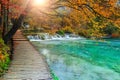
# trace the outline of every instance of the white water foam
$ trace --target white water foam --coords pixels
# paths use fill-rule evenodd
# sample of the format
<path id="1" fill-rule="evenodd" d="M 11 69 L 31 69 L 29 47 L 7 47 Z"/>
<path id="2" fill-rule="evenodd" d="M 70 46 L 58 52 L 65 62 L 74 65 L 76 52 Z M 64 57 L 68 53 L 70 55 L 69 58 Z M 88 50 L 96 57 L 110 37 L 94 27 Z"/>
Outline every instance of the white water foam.
<path id="1" fill-rule="evenodd" d="M 62 36 L 58 34 L 54 35 L 50 35 L 46 33 L 42 35 L 36 35 L 32 36 L 32 35 L 27 36 L 27 38 L 31 41 L 38 41 L 51 40 L 70 40 L 81 39 L 85 39 L 85 38 L 72 34 L 73 35 L 69 34 L 64 34 L 66 35 Z"/>

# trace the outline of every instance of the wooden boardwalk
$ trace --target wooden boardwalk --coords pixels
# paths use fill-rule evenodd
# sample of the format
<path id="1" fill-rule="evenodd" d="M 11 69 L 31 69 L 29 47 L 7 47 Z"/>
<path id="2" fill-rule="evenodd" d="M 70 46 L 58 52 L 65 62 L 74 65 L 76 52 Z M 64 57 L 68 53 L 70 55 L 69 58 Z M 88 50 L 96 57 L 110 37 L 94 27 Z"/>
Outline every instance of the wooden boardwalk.
<path id="1" fill-rule="evenodd" d="M 14 52 L 13 59 L 10 66 L 8 71 L 0 80 L 52 80 L 51 75 L 50 77 L 50 73 L 48 67 L 48 66 L 45 61 L 44 57 L 34 48 L 31 44 L 22 34 L 19 30 L 18 30 L 13 38 L 14 42 Z"/>

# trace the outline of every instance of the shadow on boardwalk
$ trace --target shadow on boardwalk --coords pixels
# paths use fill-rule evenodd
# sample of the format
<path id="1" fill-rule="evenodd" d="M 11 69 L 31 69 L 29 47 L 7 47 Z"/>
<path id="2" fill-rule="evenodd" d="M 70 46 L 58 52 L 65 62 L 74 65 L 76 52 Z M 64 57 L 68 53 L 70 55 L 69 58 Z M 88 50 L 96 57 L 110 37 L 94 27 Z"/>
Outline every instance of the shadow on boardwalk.
<path id="1" fill-rule="evenodd" d="M 45 61 L 42 55 L 40 54 L 39 53 L 30 43 L 22 34 L 20 30 L 18 30 L 13 38 L 14 42 L 14 50 L 13 61 L 12 61 L 8 71 L 3 77 L 3 79 L 0 79 L 1 80 L 52 80 L 50 74 L 49 69 L 48 71 L 48 66 Z"/>

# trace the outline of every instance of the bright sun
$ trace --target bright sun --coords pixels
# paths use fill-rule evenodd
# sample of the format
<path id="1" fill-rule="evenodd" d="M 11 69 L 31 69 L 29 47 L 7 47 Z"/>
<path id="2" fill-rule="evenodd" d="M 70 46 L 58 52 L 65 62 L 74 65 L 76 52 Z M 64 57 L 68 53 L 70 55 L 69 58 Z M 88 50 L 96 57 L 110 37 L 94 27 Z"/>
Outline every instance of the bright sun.
<path id="1" fill-rule="evenodd" d="M 46 4 L 46 0 L 34 0 L 34 5 L 39 6 L 45 6 Z"/>

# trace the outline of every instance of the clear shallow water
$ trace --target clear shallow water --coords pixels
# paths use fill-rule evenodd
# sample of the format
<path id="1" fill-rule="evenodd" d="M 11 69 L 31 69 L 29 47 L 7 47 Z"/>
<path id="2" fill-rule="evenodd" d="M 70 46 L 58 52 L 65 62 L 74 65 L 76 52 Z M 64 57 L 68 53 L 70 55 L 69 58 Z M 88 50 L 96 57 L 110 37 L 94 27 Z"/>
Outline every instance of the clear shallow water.
<path id="1" fill-rule="evenodd" d="M 88 40 L 84 39 L 82 40 L 72 40 L 64 41 L 66 40 L 58 41 L 49 41 L 33 42 L 33 44 L 35 44 L 41 53 L 45 56 L 48 63 L 50 67 L 58 78 L 61 80 L 120 80 L 120 39 L 118 40 L 113 39 L 111 40 L 102 41 L 92 40 Z"/>

